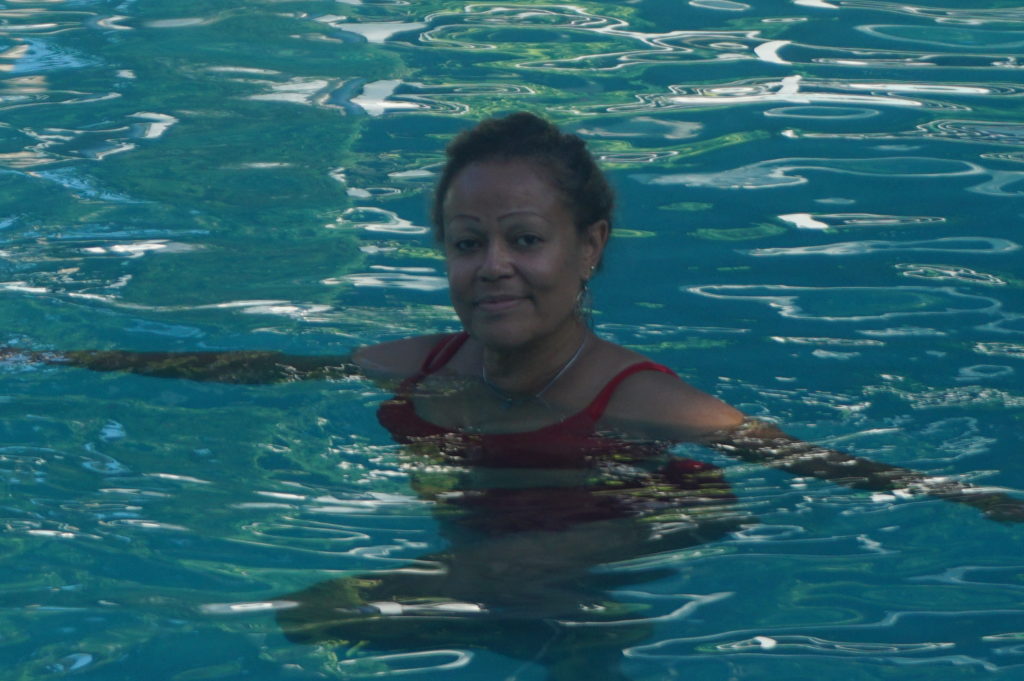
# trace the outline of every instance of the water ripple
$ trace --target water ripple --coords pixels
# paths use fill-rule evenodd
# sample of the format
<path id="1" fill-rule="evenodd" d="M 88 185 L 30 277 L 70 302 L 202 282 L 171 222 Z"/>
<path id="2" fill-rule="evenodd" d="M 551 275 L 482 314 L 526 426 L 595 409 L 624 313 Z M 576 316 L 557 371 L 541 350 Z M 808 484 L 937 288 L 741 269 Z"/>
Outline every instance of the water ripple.
<path id="1" fill-rule="evenodd" d="M 974 254 L 1003 254 L 1021 249 L 1019 245 L 1006 239 L 979 237 L 945 237 L 943 238 L 920 241 L 891 241 L 869 240 L 787 248 L 766 248 L 744 251 L 747 255 L 760 256 L 781 256 L 826 255 L 836 256 L 863 255 L 884 252 L 910 252 L 917 251 Z"/>
<path id="2" fill-rule="evenodd" d="M 713 646 L 714 650 L 725 652 L 750 652 L 773 651 L 777 654 L 792 652 L 804 653 L 811 652 L 833 654 L 856 655 L 907 654 L 951 648 L 956 644 L 947 642 L 939 643 L 911 643 L 831 641 L 811 636 L 790 634 L 789 635 L 759 636 L 742 640 L 720 643 Z"/>
<path id="3" fill-rule="evenodd" d="M 3 70 L 13 74 L 32 74 L 82 68 L 99 64 L 99 59 L 59 45 L 50 40 L 30 38 L 21 38 L 17 46 L 0 54 L 0 64 L 9 67 Z"/>
<path id="4" fill-rule="evenodd" d="M 616 177 L 644 163 L 649 185 L 625 220 L 652 237 L 622 246 L 674 263 L 687 254 L 654 252 L 677 233 L 673 218 L 710 230 L 723 225 L 768 225 L 781 243 L 747 252 L 752 257 L 874 254 L 877 286 L 848 286 L 830 273 L 739 255 L 728 243 L 702 241 L 692 270 L 671 265 L 673 290 L 644 294 L 643 305 L 598 318 L 603 335 L 663 356 L 751 412 L 789 420 L 822 445 L 961 478 L 1004 480 L 990 470 L 964 472 L 981 459 L 991 469 L 1007 446 L 1002 431 L 1024 399 L 1018 389 L 1024 316 L 1006 311 L 1018 291 L 1012 221 L 963 237 L 963 222 L 943 202 L 914 204 L 930 187 L 974 185 L 960 203 L 978 215 L 1014 216 L 1024 186 L 1024 134 L 1018 116 L 1024 8 L 932 7 L 880 0 L 792 0 L 769 7 L 745 0 L 572 5 L 347 0 L 308 7 L 270 2 L 236 3 L 228 12 L 193 3 L 6 2 L 0 7 L 0 181 L 18 194 L 0 216 L 0 291 L 10 340 L 26 347 L 242 347 L 246 342 L 284 342 L 304 350 L 327 338 L 332 347 L 457 328 L 419 197 L 436 180 L 442 139 L 467 123 L 453 119 L 530 107 L 589 137 Z M 231 661 L 202 667 L 198 662 L 163 670 L 169 677 L 350 676 L 391 667 L 392 672 L 442 675 L 469 664 L 459 645 L 398 657 L 345 657 L 337 646 L 287 646 L 272 622 L 279 595 L 318 571 L 442 570 L 441 563 L 415 559 L 446 548 L 430 506 L 409 493 L 409 472 L 381 440 L 370 407 L 381 395 L 367 388 L 299 386 L 235 389 L 210 384 L 146 383 L 5 360 L 0 479 L 10 493 L 1 522 L 14 554 L 4 580 L 8 645 L 27 676 L 111 674 L 154 646 L 215 630 L 232 647 Z M 652 587 L 669 593 L 615 590 L 628 618 L 663 630 L 626 653 L 674 668 L 703 657 L 739 677 L 772 677 L 742 665 L 960 664 L 956 672 L 1013 675 L 1021 612 L 965 611 L 977 593 L 996 601 L 1015 596 L 1014 571 L 959 570 L 975 542 L 992 564 L 1014 565 L 1002 528 L 960 517 L 942 503 L 838 489 L 811 479 L 681 451 L 726 465 L 743 509 L 761 516 L 730 539 L 599 567 L 623 584 L 647 568 L 665 570 Z M 325 227 L 333 240 L 352 242 L 352 264 L 322 270 L 270 263 L 274 275 L 301 281 L 304 289 L 268 290 L 263 267 L 250 280 L 201 306 L 163 297 L 163 290 L 220 290 L 223 274 L 192 262 L 247 243 L 260 229 L 282 233 L 243 254 L 255 260 Z M 288 205 L 223 210 L 232 181 L 260 193 L 294 171 L 296 185 L 322 187 Z M 781 358 L 758 383 L 716 378 L 754 346 Z M 725 201 L 717 189 L 793 187 L 760 201 Z M 651 193 L 704 210 L 671 215 L 647 210 Z M 937 612 L 878 613 L 904 597 Z M 910 186 L 904 201 L 884 205 L 873 189 Z M 500 649 L 472 658 L 473 673 L 483 679 Z M 819 285 L 755 285 L 781 276 Z M 675 308 L 706 311 L 688 327 Z M 925 249 L 941 264 L 898 256 Z M 736 579 L 751 562 L 765 579 Z M 344 151 L 316 155 L 326 140 Z M 202 432 L 213 421 L 229 435 Z"/>
<path id="5" fill-rule="evenodd" d="M 1006 409 L 1016 409 L 1024 406 L 1024 395 L 989 387 L 977 385 L 968 385 L 946 388 L 927 389 L 918 391 L 906 390 L 887 385 L 865 387 L 864 394 L 889 394 L 906 402 L 911 409 L 955 408 L 984 407 L 1000 407 Z"/>
<path id="6" fill-rule="evenodd" d="M 829 4 L 836 8 L 843 8 L 874 11 L 935 20 L 937 24 L 958 25 L 983 25 L 991 23 L 1003 24 L 1024 23 L 1024 9 L 1016 7 L 994 8 L 979 7 L 975 8 L 950 8 L 925 6 L 881 0 L 829 0 Z"/>
<path id="7" fill-rule="evenodd" d="M 819 139 L 854 139 L 867 141 L 880 140 L 936 140 L 998 145 L 1024 146 L 1024 124 L 1011 121 L 984 121 L 953 119 L 941 119 L 917 125 L 915 129 L 901 132 L 851 133 L 819 133 L 799 131 L 791 131 L 788 135 L 794 138 Z M 983 157 L 1004 160 L 1017 160 L 1021 152 L 984 153 Z"/>
<path id="8" fill-rule="evenodd" d="M 839 104 L 845 113 L 855 106 L 858 119 L 876 107 L 911 108 L 925 110 L 969 110 L 968 106 L 947 101 L 948 97 L 976 97 L 980 96 L 1003 97 L 1018 96 L 1023 90 L 1019 86 L 1001 85 L 954 84 L 922 82 L 896 82 L 807 78 L 797 75 L 780 78 L 764 78 L 744 79 L 712 86 L 668 85 L 668 93 L 635 94 L 638 103 L 610 106 L 590 107 L 595 111 L 621 112 L 662 111 L 700 107 L 716 107 L 759 104 L 776 105 L 782 103 L 803 105 Z"/>
<path id="9" fill-rule="evenodd" d="M 751 9 L 750 5 L 732 0 L 689 0 L 688 4 L 691 6 L 706 9 L 723 11 L 740 12 Z"/>
<path id="10" fill-rule="evenodd" d="M 979 50 L 1012 51 L 1024 48 L 1024 31 L 992 30 L 961 26 L 865 25 L 856 28 L 870 36 L 898 42 L 908 42 L 964 50 Z"/>
<path id="11" fill-rule="evenodd" d="M 560 620 L 558 624 L 573 628 L 595 628 L 616 627 L 629 624 L 676 621 L 688 618 L 702 608 L 734 596 L 734 592 L 722 592 L 703 594 L 652 594 L 644 592 L 633 591 L 623 592 L 619 591 L 610 594 L 618 598 L 630 597 L 648 600 L 665 600 L 670 602 L 673 609 L 665 614 L 633 619 L 620 619 L 601 621 L 586 621 Z"/>
<path id="12" fill-rule="evenodd" d="M 422 44 L 465 50 L 498 50 L 513 40 L 520 43 L 529 40 L 541 50 L 556 48 L 559 55 L 569 51 L 584 52 L 575 56 L 519 60 L 515 64 L 516 68 L 525 69 L 585 71 L 591 72 L 617 70 L 633 65 L 761 58 L 755 52 L 756 48 L 774 42 L 760 37 L 758 31 L 736 31 L 718 30 L 700 31 L 680 30 L 661 33 L 651 33 L 629 29 L 629 22 L 624 19 L 593 14 L 578 6 L 539 6 L 526 9 L 497 5 L 470 5 L 459 13 L 439 12 L 426 17 L 433 27 L 419 35 Z M 597 53 L 589 51 L 594 41 L 610 43 L 610 49 Z M 495 33 L 504 27 L 514 28 L 516 33 L 505 36 Z M 529 38 L 523 32 L 527 30 L 537 32 Z M 739 3 L 729 3 L 733 8 Z"/>
<path id="13" fill-rule="evenodd" d="M 886 287 L 808 287 L 777 285 L 706 285 L 682 288 L 687 292 L 711 298 L 758 302 L 769 306 L 781 316 L 790 318 L 848 322 L 879 321 L 895 318 L 924 316 L 977 315 L 996 315 L 1002 309 L 1002 303 L 994 298 L 964 293 L 952 287 L 930 287 L 908 286 Z"/>
<path id="14" fill-rule="evenodd" d="M 995 624 L 1021 612 L 1007 609 L 1003 610 L 975 611 L 891 612 L 881 620 L 863 624 L 744 629 L 701 636 L 673 638 L 632 647 L 625 651 L 628 657 L 653 660 L 676 660 L 681 664 L 703 658 L 728 655 L 738 664 L 737 655 L 755 656 L 820 657 L 835 659 L 851 656 L 875 663 L 929 665 L 976 665 L 989 672 L 998 671 L 999 666 L 983 658 L 970 655 L 933 654 L 959 647 L 969 647 L 974 643 L 958 624 L 964 617 L 983 617 Z M 912 632 L 916 624 L 944 632 L 948 639 L 935 641 L 920 641 Z M 865 640 L 866 633 L 873 631 L 884 640 Z M 913 638 L 911 643 L 900 642 L 906 638 Z M 984 638 L 999 642 L 1004 638 Z M 1013 638 L 1016 634 L 1010 633 L 1005 638 Z M 905 655 L 915 656 L 904 660 Z"/>
<path id="15" fill-rule="evenodd" d="M 1020 359 L 1024 359 L 1024 345 L 1011 343 L 995 342 L 980 342 L 975 344 L 974 351 L 978 353 L 993 356 L 999 356 Z"/>
<path id="16" fill-rule="evenodd" d="M 393 37 L 400 34 L 414 32 L 418 33 L 429 24 L 421 22 L 348 22 L 347 17 L 336 15 L 322 15 L 315 20 L 342 32 L 358 36 L 364 41 L 378 44 L 390 42 Z"/>
<path id="17" fill-rule="evenodd" d="M 24 33 L 39 35 L 54 35 L 69 31 L 80 29 L 82 24 L 96 15 L 89 12 L 53 10 L 49 8 L 29 7 L 12 8 L 0 7 L 0 35 L 7 33 L 19 34 Z"/>
<path id="18" fill-rule="evenodd" d="M 814 214 L 809 213 L 795 213 L 777 216 L 779 219 L 788 222 L 801 229 L 829 230 L 849 228 L 870 227 L 898 227 L 937 224 L 946 222 L 946 218 L 937 216 L 916 216 L 857 213 Z"/>
<path id="19" fill-rule="evenodd" d="M 964 266 L 946 265 L 911 264 L 907 263 L 896 265 L 902 276 L 928 280 L 943 280 L 954 281 L 967 284 L 979 284 L 995 286 L 1003 286 L 1008 285 L 1006 281 L 994 275 L 978 271 Z"/>
<path id="20" fill-rule="evenodd" d="M 413 652 L 366 656 L 355 659 L 348 659 L 339 661 L 340 669 L 358 668 L 370 663 L 387 664 L 386 676 L 414 673 L 430 673 L 463 668 L 472 662 L 474 654 L 469 651 L 439 649 Z M 373 676 L 380 675 L 374 672 Z"/>
<path id="21" fill-rule="evenodd" d="M 655 175 L 637 174 L 631 177 L 645 184 L 660 185 L 682 185 L 692 187 L 707 187 L 719 189 L 760 189 L 800 185 L 808 182 L 806 175 L 795 171 L 818 171 L 870 177 L 910 177 L 929 178 L 983 175 L 984 170 L 980 165 L 956 159 L 908 156 L 849 159 L 819 158 L 790 158 L 765 160 L 723 171 L 700 173 L 682 173 Z"/>

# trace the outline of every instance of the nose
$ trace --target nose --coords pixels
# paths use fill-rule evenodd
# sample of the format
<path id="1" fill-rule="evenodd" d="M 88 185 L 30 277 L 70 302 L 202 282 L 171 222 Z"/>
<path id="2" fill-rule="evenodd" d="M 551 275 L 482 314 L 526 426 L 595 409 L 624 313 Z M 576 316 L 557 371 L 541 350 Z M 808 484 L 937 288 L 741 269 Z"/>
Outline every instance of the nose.
<path id="1" fill-rule="evenodd" d="M 491 239 L 484 250 L 484 256 L 478 271 L 479 277 L 487 282 L 512 275 L 513 269 L 511 254 L 507 246 L 501 239 Z"/>

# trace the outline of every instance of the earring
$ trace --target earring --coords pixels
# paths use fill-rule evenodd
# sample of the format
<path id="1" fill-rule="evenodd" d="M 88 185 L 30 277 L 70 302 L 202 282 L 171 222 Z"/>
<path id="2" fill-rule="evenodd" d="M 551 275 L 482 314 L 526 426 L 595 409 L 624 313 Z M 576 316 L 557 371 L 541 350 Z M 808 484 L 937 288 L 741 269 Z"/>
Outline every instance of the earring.
<path id="1" fill-rule="evenodd" d="M 592 312 L 592 300 L 589 288 L 589 280 L 593 275 L 595 267 L 591 266 L 590 271 L 587 277 L 581 279 L 580 289 L 577 295 L 574 309 L 574 313 L 577 318 L 583 320 L 589 320 Z"/>

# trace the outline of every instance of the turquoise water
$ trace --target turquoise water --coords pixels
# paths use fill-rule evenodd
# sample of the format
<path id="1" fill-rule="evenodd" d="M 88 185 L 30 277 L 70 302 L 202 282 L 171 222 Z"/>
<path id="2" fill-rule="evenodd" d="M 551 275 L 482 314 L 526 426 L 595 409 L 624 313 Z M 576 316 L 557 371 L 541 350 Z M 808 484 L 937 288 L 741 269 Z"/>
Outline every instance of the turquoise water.
<path id="1" fill-rule="evenodd" d="M 676 369 L 696 385 L 805 438 L 874 459 L 1012 491 L 1021 489 L 1024 328 L 1021 228 L 1024 215 L 1024 7 L 993 1 L 904 4 L 880 0 L 668 1 L 545 3 L 0 0 L 0 344 L 52 349 L 211 350 L 270 349 L 301 354 L 337 354 L 375 340 L 457 328 L 426 225 L 429 192 L 446 138 L 485 115 L 530 108 L 585 136 L 609 170 L 622 202 L 608 260 L 594 287 L 597 331 Z M 334 578 L 419 566 L 446 546 L 429 506 L 411 491 L 408 463 L 373 418 L 382 393 L 361 381 L 235 387 L 11 363 L 0 366 L 0 663 L 3 679 L 303 679 L 392 675 L 436 679 L 544 679 L 545 669 L 509 640 L 473 647 L 462 637 L 421 646 L 411 626 L 408 650 L 289 642 L 274 619 L 279 598 Z M 607 629 L 606 649 L 625 650 L 622 672 L 635 679 L 1020 679 L 1024 673 L 1023 530 L 942 501 L 875 495 L 739 463 L 693 446 L 678 452 L 722 465 L 752 522 L 724 539 L 602 566 L 621 583 L 608 594 L 631 626 L 576 626 L 589 647 Z M 600 654 L 568 676 L 599 678 Z"/>

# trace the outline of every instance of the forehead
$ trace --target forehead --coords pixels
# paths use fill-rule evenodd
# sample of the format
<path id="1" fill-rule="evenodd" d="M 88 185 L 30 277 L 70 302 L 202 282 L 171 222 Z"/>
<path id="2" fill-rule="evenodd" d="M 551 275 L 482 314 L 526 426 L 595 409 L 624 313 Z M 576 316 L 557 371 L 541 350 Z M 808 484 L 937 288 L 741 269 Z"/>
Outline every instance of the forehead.
<path id="1" fill-rule="evenodd" d="M 454 177 L 445 195 L 443 204 L 445 217 L 449 218 L 464 211 L 491 213 L 506 210 L 564 210 L 564 197 L 556 185 L 550 172 L 538 162 L 521 159 L 476 162 L 469 164 Z"/>

